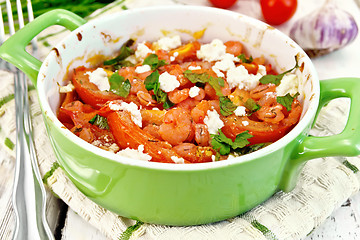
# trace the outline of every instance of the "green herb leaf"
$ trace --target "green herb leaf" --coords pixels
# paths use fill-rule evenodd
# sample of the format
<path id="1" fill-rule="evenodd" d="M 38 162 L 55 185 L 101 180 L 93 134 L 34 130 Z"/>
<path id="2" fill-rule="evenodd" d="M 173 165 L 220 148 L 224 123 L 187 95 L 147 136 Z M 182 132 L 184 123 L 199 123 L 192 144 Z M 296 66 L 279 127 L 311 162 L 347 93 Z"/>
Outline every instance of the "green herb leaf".
<path id="1" fill-rule="evenodd" d="M 259 79 L 260 83 L 265 84 L 273 83 L 274 84 L 277 86 L 280 85 L 282 78 L 288 73 L 289 73 L 295 69 L 299 67 L 298 62 L 298 60 L 296 56 L 295 55 L 295 59 L 296 63 L 294 67 L 293 68 L 286 71 L 282 73 L 277 75 L 273 75 L 269 74 L 264 76 Z"/>
<path id="2" fill-rule="evenodd" d="M 189 79 L 192 83 L 208 83 L 215 89 L 216 93 L 216 95 L 220 97 L 224 95 L 222 94 L 221 90 L 221 87 L 225 87 L 224 86 L 225 83 L 223 78 L 217 77 L 215 78 L 211 76 L 207 73 L 206 72 L 198 74 L 197 73 L 193 73 L 191 70 L 187 70 L 184 72 L 184 76 Z"/>
<path id="3" fill-rule="evenodd" d="M 97 114 L 88 122 L 91 124 L 97 126 L 101 129 L 109 129 L 109 126 L 106 118 L 101 116 Z"/>
<path id="4" fill-rule="evenodd" d="M 288 111 L 292 110 L 291 109 L 292 104 L 295 98 L 300 95 L 298 91 L 294 96 L 292 96 L 288 93 L 284 96 L 278 96 L 277 98 L 277 102 L 284 106 L 287 110 Z"/>
<path id="5" fill-rule="evenodd" d="M 121 65 L 122 61 L 131 55 L 133 55 L 135 51 L 129 47 L 133 46 L 134 40 L 130 39 L 128 41 L 124 43 L 120 49 L 119 54 L 118 56 L 112 59 L 105 61 L 104 60 L 104 65 Z"/>
<path id="6" fill-rule="evenodd" d="M 241 55 L 237 56 L 241 61 L 243 63 L 252 63 L 253 61 L 253 59 L 251 55 L 249 58 L 246 58 L 245 54 L 239 54 Z"/>
<path id="7" fill-rule="evenodd" d="M 220 113 L 224 116 L 228 116 L 233 114 L 237 107 L 228 97 L 221 97 L 219 98 L 220 108 Z"/>
<path id="8" fill-rule="evenodd" d="M 110 91 L 122 97 L 126 98 L 130 92 L 131 86 L 131 84 L 129 80 L 118 74 L 118 72 L 116 72 L 110 76 L 109 81 L 110 87 Z"/>
<path id="9" fill-rule="evenodd" d="M 249 98 L 244 104 L 245 107 L 253 113 L 254 112 L 255 112 L 261 108 L 253 99 Z"/>
<path id="10" fill-rule="evenodd" d="M 219 134 L 211 134 L 212 139 L 211 141 L 212 147 L 222 155 L 228 155 L 232 149 L 234 151 L 245 147 L 245 146 L 249 144 L 249 142 L 250 141 L 246 140 L 254 136 L 250 135 L 247 130 L 237 135 L 234 142 L 224 134 L 222 133 L 221 129 L 218 130 Z"/>
<path id="11" fill-rule="evenodd" d="M 243 148 L 250 143 L 247 139 L 251 138 L 254 136 L 250 134 L 249 135 L 248 131 L 244 131 L 236 136 L 235 140 L 232 146 L 232 150 L 233 148 L 234 150 Z"/>
<path id="12" fill-rule="evenodd" d="M 161 90 L 160 87 L 159 78 L 160 74 L 159 74 L 158 70 L 157 70 L 153 72 L 147 77 L 146 78 L 144 82 L 145 86 L 146 89 L 150 91 L 151 90 L 153 90 L 154 93 L 153 98 L 155 100 L 159 103 L 163 103 L 163 106 L 166 110 L 174 105 L 168 98 L 167 93 Z"/>
<path id="13" fill-rule="evenodd" d="M 154 70 L 158 68 L 167 64 L 165 61 L 166 60 L 159 60 L 158 56 L 155 54 L 150 54 L 149 56 L 144 59 L 143 64 L 144 65 L 149 65 L 151 68 L 151 70 Z"/>

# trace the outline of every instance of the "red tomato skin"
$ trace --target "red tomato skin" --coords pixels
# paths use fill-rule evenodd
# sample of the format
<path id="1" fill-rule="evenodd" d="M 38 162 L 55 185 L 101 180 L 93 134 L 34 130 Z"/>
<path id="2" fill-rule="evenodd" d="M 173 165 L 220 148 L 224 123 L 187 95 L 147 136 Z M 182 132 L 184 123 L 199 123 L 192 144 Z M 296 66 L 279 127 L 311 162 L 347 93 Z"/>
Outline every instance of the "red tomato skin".
<path id="1" fill-rule="evenodd" d="M 295 14 L 297 7 L 297 0 L 260 0 L 260 3 L 263 16 L 266 22 L 272 25 L 279 25 L 287 21 Z"/>
<path id="2" fill-rule="evenodd" d="M 214 6 L 220 8 L 224 8 L 224 9 L 232 7 L 236 2 L 238 0 L 209 0 L 212 4 Z"/>

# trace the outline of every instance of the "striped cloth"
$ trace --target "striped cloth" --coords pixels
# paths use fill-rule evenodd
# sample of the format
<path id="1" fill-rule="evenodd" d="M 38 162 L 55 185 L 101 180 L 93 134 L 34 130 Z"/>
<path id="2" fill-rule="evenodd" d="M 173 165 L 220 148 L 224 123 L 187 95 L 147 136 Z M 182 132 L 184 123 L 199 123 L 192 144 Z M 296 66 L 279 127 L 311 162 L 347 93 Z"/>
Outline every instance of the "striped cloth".
<path id="1" fill-rule="evenodd" d="M 250 240 L 273 239 L 302 239 L 323 222 L 331 213 L 351 196 L 359 192 L 360 180 L 360 161 L 359 157 L 348 158 L 336 157 L 312 160 L 307 163 L 302 171 L 295 189 L 288 193 L 278 192 L 267 201 L 244 214 L 218 223 L 187 227 L 171 227 L 137 222 L 117 215 L 99 206 L 90 200 L 77 189 L 68 178 L 57 162 L 48 140 L 35 90 L 30 90 L 29 94 L 30 98 L 35 142 L 39 163 L 40 171 L 49 190 L 64 201 L 75 212 L 106 235 L 110 239 L 140 239 L 145 240 L 160 239 L 233 239 Z M 13 96 L 13 77 L 9 72 L 0 71 L 1 84 L 0 89 L 0 143 L 14 162 L 15 124 L 15 110 Z M 330 103 L 323 109 L 311 134 L 321 136 L 331 135 L 341 132 L 346 122 L 349 102 L 347 99 L 338 99 Z M 114 11 L 122 11 L 126 9 L 151 5 L 155 1 L 134 0 L 130 1 L 118 0 L 106 8 L 94 13 L 93 18 Z M 45 32 L 40 48 L 40 57 L 45 56 L 53 46 L 67 32 L 59 32 L 58 28 L 54 27 Z M 177 4 L 185 1 L 158 0 L 155 4 Z M 203 0 L 196 3 L 203 4 Z"/>

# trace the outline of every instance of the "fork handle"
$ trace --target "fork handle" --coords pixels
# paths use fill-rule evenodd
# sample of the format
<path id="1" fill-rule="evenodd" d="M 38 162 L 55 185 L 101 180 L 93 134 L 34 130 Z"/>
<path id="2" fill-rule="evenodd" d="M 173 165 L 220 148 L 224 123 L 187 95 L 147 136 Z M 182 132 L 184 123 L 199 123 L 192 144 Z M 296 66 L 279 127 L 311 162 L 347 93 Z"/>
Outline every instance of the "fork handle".
<path id="1" fill-rule="evenodd" d="M 13 199 L 13 205 L 15 214 L 16 222 L 13 236 L 13 240 L 22 240 L 26 239 L 31 240 L 39 239 L 44 240 L 53 240 L 54 237 L 47 223 L 45 210 L 46 198 L 45 189 L 42 183 L 41 175 L 37 166 L 35 149 L 32 136 L 32 127 L 30 117 L 27 89 L 27 85 L 25 75 L 19 71 L 14 74 L 15 100 L 16 111 L 24 114 L 17 114 L 16 121 L 16 131 L 17 135 L 16 152 L 16 164 L 14 180 Z"/>
<path id="2" fill-rule="evenodd" d="M 47 28 L 54 25 L 60 25 L 66 28 L 71 31 L 77 28 L 86 23 L 86 20 L 71 12 L 66 10 L 59 9 L 57 10 L 53 10 L 43 14 L 35 19 L 17 32 L 4 42 L 0 48 L 0 56 L 5 60 L 11 63 L 25 73 L 33 83 L 36 87 L 36 82 L 39 70 L 41 66 L 42 62 L 37 59 L 26 51 L 26 47 L 31 41 L 34 38 L 42 31 Z"/>

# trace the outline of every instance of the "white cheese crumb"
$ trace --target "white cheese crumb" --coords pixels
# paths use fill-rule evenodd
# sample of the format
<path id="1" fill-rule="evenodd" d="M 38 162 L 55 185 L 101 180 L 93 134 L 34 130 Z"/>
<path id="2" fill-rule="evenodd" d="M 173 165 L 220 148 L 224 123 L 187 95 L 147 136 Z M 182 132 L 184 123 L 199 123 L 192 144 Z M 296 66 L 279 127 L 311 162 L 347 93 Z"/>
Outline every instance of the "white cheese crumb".
<path id="1" fill-rule="evenodd" d="M 189 65 L 188 70 L 200 70 L 201 68 L 201 66 L 190 66 Z"/>
<path id="2" fill-rule="evenodd" d="M 131 114 L 131 118 L 134 123 L 140 127 L 142 127 L 142 118 L 141 113 L 136 104 L 132 102 L 131 103 L 121 102 L 120 104 L 118 103 L 110 102 L 109 104 L 109 108 L 114 111 L 121 111 L 119 110 L 127 111 Z"/>
<path id="3" fill-rule="evenodd" d="M 169 37 L 165 37 L 161 38 L 156 42 L 154 43 L 154 47 L 157 49 L 162 49 L 168 51 L 178 47 L 182 45 L 181 39 L 179 35 L 174 35 L 176 36 Z"/>
<path id="4" fill-rule="evenodd" d="M 297 75 L 293 74 L 286 74 L 282 79 L 280 84 L 281 85 L 277 86 L 276 91 L 278 96 L 284 96 L 288 93 L 292 96 L 296 94 L 298 91 L 298 87 L 299 83 L 298 80 Z"/>
<path id="5" fill-rule="evenodd" d="M 176 58 L 174 56 L 170 56 L 170 60 L 171 62 L 175 61 Z"/>
<path id="6" fill-rule="evenodd" d="M 71 83 L 70 83 L 65 86 L 60 86 L 59 91 L 61 93 L 65 93 L 72 92 L 75 88 L 73 84 Z"/>
<path id="7" fill-rule="evenodd" d="M 171 161 L 172 159 L 175 163 L 180 164 L 184 163 L 184 159 L 180 157 L 180 158 L 176 156 L 171 156 Z"/>
<path id="8" fill-rule="evenodd" d="M 180 86 L 180 82 L 178 81 L 176 76 L 172 75 L 165 71 L 165 72 L 160 75 L 159 77 L 160 89 L 164 91 L 165 92 L 170 92 L 174 90 L 178 87 Z"/>
<path id="9" fill-rule="evenodd" d="M 214 61 L 221 60 L 226 53 L 226 47 L 221 40 L 217 39 L 214 39 L 211 43 L 202 45 L 200 48 L 201 49 L 197 51 L 197 57 L 200 59 L 211 62 L 212 61 Z"/>
<path id="10" fill-rule="evenodd" d="M 97 68 L 97 69 L 91 72 L 89 71 L 85 73 L 85 74 L 89 76 L 89 80 L 90 82 L 95 84 L 99 89 L 101 91 L 108 91 L 110 90 L 110 86 L 107 73 L 106 72 L 103 68 Z"/>
<path id="11" fill-rule="evenodd" d="M 221 129 L 224 125 L 223 121 L 221 120 L 219 115 L 216 110 L 211 110 L 213 111 L 208 110 L 207 113 L 207 114 L 204 119 L 204 123 L 207 125 L 209 133 L 212 134 L 217 134 L 219 129 Z"/>
<path id="12" fill-rule="evenodd" d="M 247 121 L 242 121 L 243 126 L 248 126 L 249 124 L 249 122 Z"/>
<path id="13" fill-rule="evenodd" d="M 266 67 L 263 65 L 258 65 L 258 69 L 257 74 L 259 74 L 263 76 L 267 74 Z"/>
<path id="14" fill-rule="evenodd" d="M 238 106 L 235 110 L 234 112 L 236 116 L 246 116 L 246 108 L 243 106 Z"/>
<path id="15" fill-rule="evenodd" d="M 253 89 L 257 86 L 259 85 L 259 81 L 262 76 L 264 76 L 259 73 L 255 74 L 257 75 L 251 74 L 249 74 L 247 70 L 243 65 L 240 65 L 227 71 L 227 81 L 229 84 L 230 88 L 237 87 L 240 89 L 244 89 L 248 91 Z"/>
<path id="16" fill-rule="evenodd" d="M 235 59 L 234 55 L 226 53 L 222 58 L 221 60 L 216 62 L 212 68 L 212 70 L 216 73 L 218 77 L 223 77 L 225 76 L 223 72 L 222 71 L 226 72 L 231 69 L 235 68 L 235 66 L 234 59 Z"/>
<path id="17" fill-rule="evenodd" d="M 136 67 L 135 72 L 140 74 L 146 72 L 150 71 L 151 69 L 152 68 L 148 65 L 147 64 L 140 66 Z"/>
<path id="18" fill-rule="evenodd" d="M 122 157 L 127 157 L 132 159 L 136 159 L 145 161 L 149 161 L 153 158 L 151 156 L 143 152 L 144 150 L 144 146 L 139 144 L 138 149 L 133 149 L 127 148 L 118 152 L 117 151 L 117 155 L 124 156 Z"/>
<path id="19" fill-rule="evenodd" d="M 193 98 L 199 95 L 200 89 L 199 87 L 195 86 L 194 86 L 190 88 L 189 91 L 189 95 L 192 99 Z"/>
<path id="20" fill-rule="evenodd" d="M 212 162 L 215 162 L 216 160 L 216 156 L 214 155 L 211 156 Z"/>
<path id="21" fill-rule="evenodd" d="M 145 59 L 149 53 L 154 53 L 154 51 L 153 51 L 149 48 L 147 46 L 145 43 L 145 42 L 138 44 L 137 48 L 135 52 L 135 58 L 139 61 Z"/>

